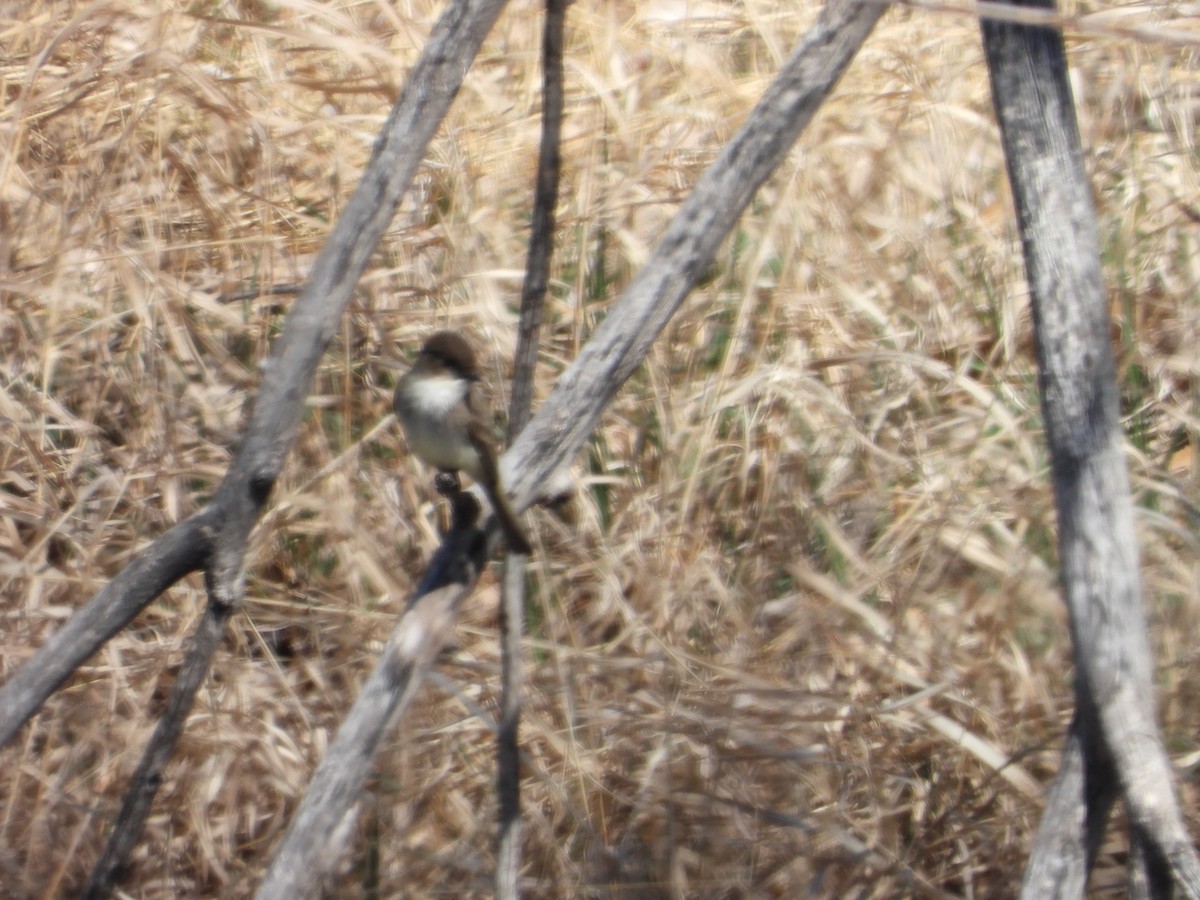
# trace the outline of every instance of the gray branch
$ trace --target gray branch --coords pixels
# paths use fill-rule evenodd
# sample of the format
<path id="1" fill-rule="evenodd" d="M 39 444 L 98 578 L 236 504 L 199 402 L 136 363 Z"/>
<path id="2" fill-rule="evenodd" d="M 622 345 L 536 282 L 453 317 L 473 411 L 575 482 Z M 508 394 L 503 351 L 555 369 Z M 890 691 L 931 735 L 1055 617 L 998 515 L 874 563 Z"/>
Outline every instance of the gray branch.
<path id="1" fill-rule="evenodd" d="M 446 114 L 479 48 L 506 0 L 455 0 L 443 12 L 387 121 L 360 182 L 327 240 L 269 361 L 242 446 L 214 501 L 226 516 L 215 542 L 209 569 L 212 591 L 219 601 L 230 602 L 238 595 L 246 542 L 264 500 L 276 480 L 299 427 L 312 374 L 336 332 L 344 310 L 361 275 L 423 159 L 428 144 Z"/>
<path id="2" fill-rule="evenodd" d="M 0 745 L 8 741 L 73 671 L 156 597 L 188 573 L 204 569 L 210 608 L 168 705 L 168 712 L 149 742 L 106 851 L 93 873 L 90 895 L 106 896 L 138 835 L 198 687 L 206 675 L 221 630 L 241 601 L 247 537 L 264 509 L 304 415 L 305 401 L 316 367 L 332 339 L 357 282 L 409 186 L 479 47 L 504 5 L 504 0 L 455 0 L 440 17 L 420 59 L 388 119 L 360 183 L 331 232 L 264 368 L 262 383 L 234 461 L 208 506 L 155 541 L 62 627 L 0 690 Z"/>
<path id="3" fill-rule="evenodd" d="M 204 565 L 211 542 L 216 519 L 213 508 L 209 508 L 172 528 L 146 548 L 39 649 L 0 689 L 0 746 L 5 745 L 44 702 L 92 653 L 128 624 L 146 606 L 173 584 Z"/>
<path id="4" fill-rule="evenodd" d="M 538 499 L 538 487 L 574 457 L 598 421 L 606 404 L 637 366 L 701 274 L 759 186 L 780 163 L 873 28 L 885 7 L 870 0 L 831 0 L 738 133 L 704 175 L 672 221 L 659 246 L 503 460 L 506 482 L 522 510 Z M 350 815 L 382 737 L 406 707 L 429 664 L 448 640 L 459 601 L 473 586 L 481 568 L 463 545 L 475 531 L 456 527 L 439 552 L 462 560 L 460 570 L 437 563 L 415 592 L 384 653 L 321 764 L 257 895 L 258 900 L 284 900 L 317 892 L 349 829 Z M 496 546 L 494 524 L 487 547 Z"/>
<path id="5" fill-rule="evenodd" d="M 1031 854 L 1024 877 L 1024 896 L 1067 898 L 1084 896 L 1088 875 L 1103 838 L 1111 808 L 1119 793 L 1118 784 L 1101 746 L 1084 740 L 1078 713 L 1068 733 L 1057 776 L 1049 791 L 1042 820 L 1034 836 Z M 1103 758 L 1089 761 L 1088 754 L 1095 754 Z"/>
<path id="6" fill-rule="evenodd" d="M 553 483 L 552 475 L 575 456 L 596 426 L 607 403 L 644 358 L 648 350 L 701 275 L 759 187 L 769 177 L 797 139 L 887 7 L 871 0 L 830 0 L 740 130 L 704 174 L 669 225 L 660 243 L 574 362 L 530 425 L 520 434 L 503 463 L 505 480 L 520 509 L 539 499 L 540 486 Z"/>
<path id="7" fill-rule="evenodd" d="M 1200 897 L 1200 865 L 1182 820 L 1172 785 L 1172 771 L 1153 716 L 1152 661 L 1141 598 L 1132 506 L 1119 421 L 1119 396 L 1110 345 L 1107 296 L 1101 272 L 1097 226 L 1068 80 L 1062 35 L 1049 28 L 985 21 L 982 29 L 993 94 L 1017 210 L 1032 301 L 1042 401 L 1058 516 L 1060 561 L 1076 664 L 1076 717 L 1060 774 L 1042 823 L 1023 889 L 1025 898 L 1080 896 L 1111 799 L 1101 785 L 1114 774 L 1132 821 L 1144 881 L 1153 885 L 1172 880 L 1189 896 Z M 1053 9 L 1051 1 L 1022 4 Z"/>
<path id="8" fill-rule="evenodd" d="M 448 109 L 477 50 L 504 5 L 504 0 L 455 0 L 439 20 L 423 54 L 388 119 L 363 178 L 329 236 L 266 364 L 260 389 L 235 460 L 208 507 L 158 538 L 91 600 L 0 689 L 0 745 L 4 745 L 65 679 L 84 661 L 152 601 L 185 575 L 203 568 L 216 601 L 235 605 L 239 598 L 247 536 L 261 514 L 300 425 L 312 376 L 339 323 L 357 282 L 416 173 L 429 142 Z"/>
<path id="9" fill-rule="evenodd" d="M 463 599 L 468 596 L 498 541 L 495 530 L 488 541 L 473 524 L 480 507 L 467 493 L 455 500 L 454 525 L 432 560 L 428 570 L 384 648 L 377 663 L 319 767 L 255 897 L 288 900 L 314 895 L 335 863 L 350 833 L 351 812 L 381 741 L 409 705 L 424 676 L 446 643 Z"/>

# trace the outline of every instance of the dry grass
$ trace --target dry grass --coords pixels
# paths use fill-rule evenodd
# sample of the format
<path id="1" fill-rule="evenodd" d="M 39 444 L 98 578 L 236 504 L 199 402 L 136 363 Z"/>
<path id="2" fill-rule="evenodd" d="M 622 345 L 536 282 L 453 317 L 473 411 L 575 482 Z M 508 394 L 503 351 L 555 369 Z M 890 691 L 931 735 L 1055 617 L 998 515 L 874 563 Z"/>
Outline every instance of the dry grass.
<path id="1" fill-rule="evenodd" d="M 526 856 L 530 897 L 1011 896 L 1071 709 L 1068 642 L 1056 586 L 1053 521 L 1022 270 L 976 30 L 962 17 L 893 10 L 779 174 L 759 196 L 708 280 L 621 395 L 580 463 L 580 523 L 571 534 L 538 512 L 539 548 L 531 565 Z M 423 0 L 164 3 L 4 4 L 0 170 L 0 576 L 3 672 L 10 672 L 143 545 L 204 503 L 223 474 L 286 297 L 219 303 L 219 293 L 302 281 L 438 8 Z M 471 329 L 486 346 L 497 386 L 510 353 L 537 138 L 539 12 L 524 1 L 504 14 L 433 148 L 418 191 L 381 249 L 314 387 L 310 414 L 254 550 L 249 595 L 193 714 L 126 883 L 134 897 L 248 896 L 436 536 L 437 498 L 393 427 L 380 429 L 393 376 L 372 363 L 404 351 L 436 323 Z M 1200 306 L 1200 76 L 1196 45 L 1156 46 L 1100 36 L 1071 41 L 1071 56 L 1100 210 L 1165 734 L 1194 831 L 1200 831 L 1200 660 L 1192 634 L 1200 611 L 1197 544 Z M 565 186 L 541 385 L 547 389 L 646 254 L 692 180 L 734 130 L 805 23 L 775 0 L 737 4 L 656 2 L 581 4 L 571 11 Z M 0 880 L 8 897 L 70 896 L 87 875 L 204 600 L 198 578 L 171 590 L 85 666 L 1 757 Z M 489 579 L 477 594 L 442 673 L 380 758 L 337 896 L 485 896 L 489 891 L 493 807 L 490 732 L 497 680 L 496 589 Z M 1121 20 L 1196 32 L 1195 9 L 1164 2 L 1126 8 Z M 1096 895 L 1115 893 L 1126 849 L 1114 835 L 1099 860 Z"/>

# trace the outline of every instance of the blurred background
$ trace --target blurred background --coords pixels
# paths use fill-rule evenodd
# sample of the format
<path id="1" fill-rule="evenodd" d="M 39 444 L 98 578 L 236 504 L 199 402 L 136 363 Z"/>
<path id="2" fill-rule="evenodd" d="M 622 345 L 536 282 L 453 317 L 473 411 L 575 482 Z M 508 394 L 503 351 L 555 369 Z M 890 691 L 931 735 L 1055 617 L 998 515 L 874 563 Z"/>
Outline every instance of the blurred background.
<path id="1" fill-rule="evenodd" d="M 576 524 L 531 512 L 525 746 L 525 887 L 529 897 L 1001 897 L 1013 895 L 1072 710 L 1070 665 L 1026 286 L 976 22 L 966 14 L 892 9 L 643 366 L 624 387 L 574 469 Z M 6 676 L 155 536 L 204 505 L 227 469 L 272 340 L 356 178 L 441 6 L 424 0 L 47 2 L 0 7 L 0 616 L 0 667 Z M 540 129 L 540 6 L 514 0 L 487 41 L 322 365 L 302 432 L 253 542 L 247 596 L 193 712 L 124 885 L 135 898 L 248 897 L 437 540 L 445 506 L 389 416 L 396 373 L 377 361 L 407 359 L 435 327 L 461 328 L 477 341 L 502 425 Z M 1069 5 L 1068 54 L 1100 224 L 1164 735 L 1194 835 L 1200 835 L 1200 693 L 1197 434 L 1200 427 L 1200 8 L 1168 2 Z M 537 389 L 544 396 L 646 257 L 691 185 L 735 131 L 818 10 L 776 0 L 613 0 L 569 10 L 562 197 Z M 166 593 L 84 666 L 0 755 L 0 880 L 13 898 L 73 896 L 91 869 L 205 601 L 199 575 Z M 498 676 L 496 573 L 486 574 L 435 677 L 379 756 L 338 881 L 337 897 L 490 896 L 494 812 L 492 738 Z M 1094 896 L 1122 895 L 1127 843 L 1118 826 L 1104 845 L 1092 883 Z"/>

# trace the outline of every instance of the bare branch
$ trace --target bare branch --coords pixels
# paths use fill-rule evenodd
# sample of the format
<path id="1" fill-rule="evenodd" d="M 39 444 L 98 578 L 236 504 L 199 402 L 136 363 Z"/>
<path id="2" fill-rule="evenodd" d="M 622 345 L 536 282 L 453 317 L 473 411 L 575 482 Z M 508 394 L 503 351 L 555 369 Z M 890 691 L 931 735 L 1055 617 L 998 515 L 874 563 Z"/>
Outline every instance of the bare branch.
<path id="1" fill-rule="evenodd" d="M 1095 211 L 1084 167 L 1061 34 L 1053 29 L 984 21 L 982 28 L 996 109 L 1018 214 L 1033 309 L 1041 391 L 1059 525 L 1059 550 L 1076 666 L 1077 740 L 1105 751 L 1083 755 L 1085 785 L 1109 775 L 1102 756 L 1110 758 L 1135 829 L 1148 843 L 1145 859 L 1150 884 L 1171 876 L 1189 896 L 1200 897 L 1200 864 L 1182 820 L 1172 785 L 1172 772 L 1154 718 L 1151 655 L 1141 600 L 1132 504 L 1119 424 L 1119 397 L 1109 339 L 1108 302 L 1101 271 Z M 1045 846 L 1084 852 L 1093 841 L 1079 830 L 1102 822 L 1104 810 L 1090 807 L 1105 797 L 1074 789 L 1073 784 L 1057 788 L 1053 810 L 1060 827 L 1071 832 Z M 1025 881 L 1025 896 L 1056 896 L 1047 885 Z M 1066 758 L 1060 779 L 1075 781 L 1077 759 Z M 1029 868 L 1046 872 L 1045 850 L 1039 845 Z M 1087 807 L 1068 810 L 1070 797 Z M 1024 4 L 1053 9 L 1052 1 Z M 1083 883 L 1075 877 L 1068 882 L 1073 892 Z M 1085 859 L 1071 864 L 1086 869 Z"/>
<path id="2" fill-rule="evenodd" d="M 567 0 L 547 0 L 543 39 L 543 121 L 531 227 L 531 238 L 522 295 L 518 345 L 513 378 L 513 392 L 509 411 L 508 432 L 510 441 L 528 424 L 532 408 L 533 387 L 541 326 L 553 247 L 561 163 L 561 133 L 564 105 L 563 76 L 563 47 Z"/>
<path id="3" fill-rule="evenodd" d="M 1119 793 L 1118 785 L 1108 766 L 1108 777 L 1093 778 L 1094 773 L 1106 771 L 1104 765 L 1086 758 L 1089 753 L 1103 753 L 1099 745 L 1086 743 L 1077 718 L 1069 731 L 1058 774 L 1048 794 L 1042 820 L 1034 837 L 1031 856 L 1024 875 L 1022 897 L 1083 897 L 1088 875 L 1104 834 L 1111 808 Z"/>
<path id="4" fill-rule="evenodd" d="M 510 440 L 528 423 L 531 413 L 539 340 L 554 242 L 561 162 L 560 142 L 564 107 L 563 50 L 567 0 L 547 0 L 543 37 L 543 121 L 526 274 L 523 284 L 518 343 L 508 424 Z M 496 741 L 498 824 L 495 878 L 496 896 L 502 900 L 514 900 L 520 895 L 520 755 L 519 738 L 523 673 L 521 642 L 524 634 L 525 572 L 523 556 L 508 553 L 501 595 L 500 635 L 501 643 L 501 706 Z"/>
<path id="5" fill-rule="evenodd" d="M 448 6 L 436 24 L 421 57 L 390 114 L 363 177 L 330 234 L 268 363 L 247 431 L 232 468 L 214 499 L 225 515 L 209 572 L 212 592 L 219 602 L 233 602 L 238 594 L 247 537 L 279 473 L 300 423 L 312 374 L 332 338 L 359 279 L 424 157 L 425 149 L 445 115 L 481 43 L 503 7 L 505 0 L 456 0 Z"/>
<path id="6" fill-rule="evenodd" d="M 874 26 L 885 6 L 868 0 L 831 0 L 732 142 L 702 178 L 668 228 L 664 239 L 553 393 L 505 456 L 507 485 L 523 508 L 537 498 L 538 485 L 573 457 L 596 424 L 605 405 L 636 366 L 705 268 L 759 186 L 781 161 Z M 443 646 L 460 598 L 472 589 L 486 556 L 466 567 L 466 580 L 446 589 L 444 556 L 466 556 L 463 546 L 475 532 L 457 529 L 447 537 L 429 573 L 418 587 L 383 656 L 322 763 L 257 896 L 262 900 L 294 897 L 299 890 L 315 890 L 322 872 L 336 857 L 338 839 L 385 728 L 404 709 L 428 663 Z M 487 546 L 495 546 L 497 534 L 493 521 Z"/>
<path id="7" fill-rule="evenodd" d="M 170 529 L 145 549 L 41 647 L 0 689 L 0 746 L 5 745 L 42 704 L 92 653 L 123 628 L 154 599 L 186 575 L 198 570 L 204 565 L 215 528 L 211 507 Z"/>
<path id="8" fill-rule="evenodd" d="M 388 119 L 363 178 L 332 231 L 265 367 L 263 380 L 235 460 L 207 509 L 163 535 L 71 619 L 0 691 L 0 745 L 6 742 L 73 670 L 157 596 L 186 574 L 205 566 L 211 594 L 218 602 L 237 605 L 247 537 L 262 511 L 299 427 L 312 374 L 336 330 L 359 277 L 392 218 L 486 33 L 504 5 L 504 0 L 459 0 L 449 6 L 436 25 L 425 50 Z"/>
<path id="9" fill-rule="evenodd" d="M 830 0 L 734 139 L 704 174 L 673 220 L 643 269 L 637 274 L 529 426 L 522 432 L 503 461 L 505 480 L 519 510 L 539 499 L 539 492 L 559 468 L 574 457 L 594 429 L 607 403 L 638 365 L 704 270 L 758 188 L 777 166 L 817 110 L 887 6 L 870 0 Z"/>
<path id="10" fill-rule="evenodd" d="M 137 839 L 159 781 L 158 776 L 170 755 L 199 685 L 206 676 L 220 632 L 241 600 L 245 550 L 248 535 L 261 514 L 299 428 L 312 375 L 336 330 L 362 271 L 391 220 L 482 41 L 504 5 L 504 0 L 461 0 L 450 5 L 437 22 L 423 54 L 390 115 L 362 179 L 330 235 L 264 369 L 263 380 L 235 460 L 209 506 L 156 541 L 78 613 L 0 691 L 0 743 L 8 739 L 74 669 L 156 597 L 187 573 L 204 566 L 210 604 L 200 634 L 170 701 L 168 716 L 160 723 L 143 757 L 109 847 L 93 874 L 91 894 L 104 897 Z"/>
<path id="11" fill-rule="evenodd" d="M 162 776 L 193 703 L 195 695 L 210 669 L 212 659 L 232 611 L 225 605 L 209 604 L 196 630 L 185 660 L 173 687 L 165 712 L 158 722 L 137 770 L 133 777 L 105 849 L 93 870 L 85 896 L 90 900 L 108 897 L 139 837 Z"/>
<path id="12" fill-rule="evenodd" d="M 521 655 L 521 639 L 524 633 L 525 569 L 522 556 L 510 553 L 506 560 L 502 593 L 500 628 L 502 647 L 501 704 L 496 737 L 498 813 L 497 857 L 495 873 L 496 895 L 499 900 L 515 900 L 519 897 L 520 855 L 520 756 L 519 731 L 523 684 L 523 663 Z"/>
<path id="13" fill-rule="evenodd" d="M 446 643 L 463 599 L 468 596 L 497 541 L 487 541 L 473 524 L 480 508 L 467 492 L 456 498 L 455 525 L 431 561 L 430 567 L 385 646 L 379 660 L 318 769 L 256 896 L 261 900 L 288 900 L 315 894 L 325 873 L 332 867 L 347 835 L 347 817 L 369 772 L 377 746 L 414 697 L 424 675 Z"/>

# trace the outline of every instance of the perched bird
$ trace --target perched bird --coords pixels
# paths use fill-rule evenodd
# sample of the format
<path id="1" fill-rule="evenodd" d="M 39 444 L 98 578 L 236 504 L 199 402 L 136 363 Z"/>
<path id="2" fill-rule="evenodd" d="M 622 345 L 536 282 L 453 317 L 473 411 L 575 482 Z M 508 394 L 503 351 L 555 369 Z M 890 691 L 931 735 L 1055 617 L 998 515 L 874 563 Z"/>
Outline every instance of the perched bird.
<path id="1" fill-rule="evenodd" d="M 400 379 L 394 394 L 394 410 L 404 430 L 410 449 L 425 462 L 457 480 L 457 472 L 465 472 L 481 486 L 494 510 L 511 551 L 527 556 L 532 549 L 501 486 L 496 454 L 491 440 L 489 416 L 472 347 L 459 332 L 439 331 L 427 339 L 413 365 Z"/>

